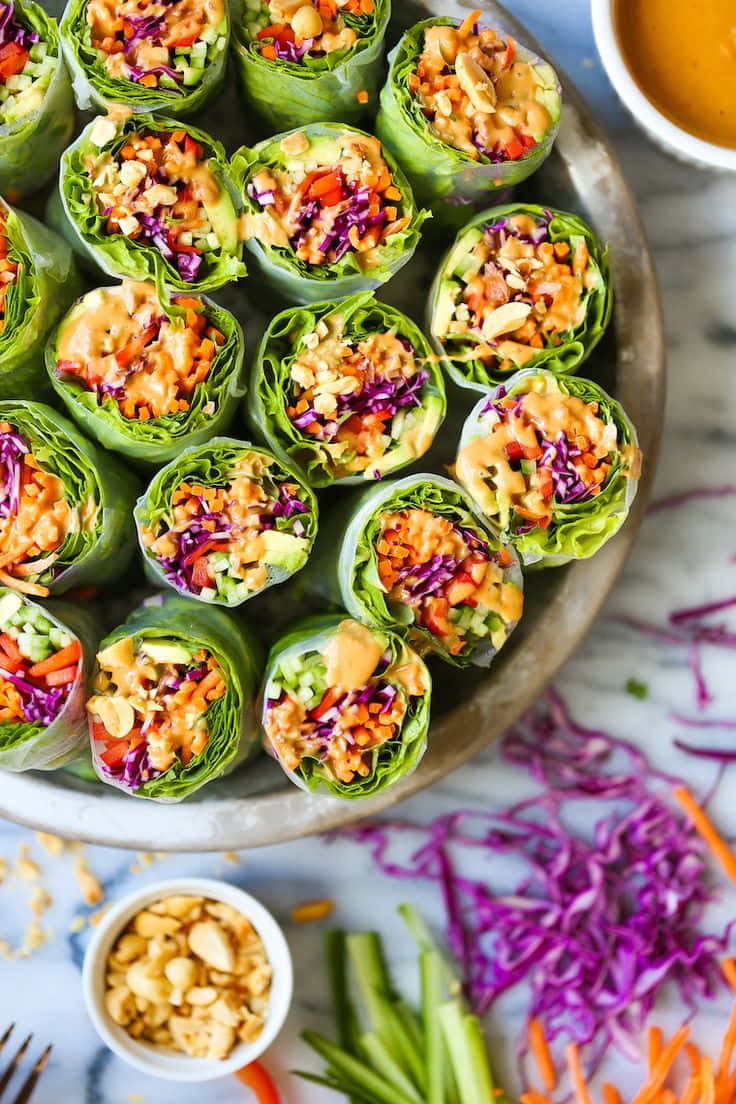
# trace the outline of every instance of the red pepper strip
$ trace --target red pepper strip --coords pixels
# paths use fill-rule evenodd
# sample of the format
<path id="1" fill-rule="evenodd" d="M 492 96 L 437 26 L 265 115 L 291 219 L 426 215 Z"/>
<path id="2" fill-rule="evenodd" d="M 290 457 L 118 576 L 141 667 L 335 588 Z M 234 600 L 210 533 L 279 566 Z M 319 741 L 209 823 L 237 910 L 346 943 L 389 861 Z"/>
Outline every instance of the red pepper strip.
<path id="1" fill-rule="evenodd" d="M 91 724 L 92 735 L 94 740 L 107 743 L 113 739 L 102 722 L 94 721 Z"/>
<path id="2" fill-rule="evenodd" d="M 29 52 L 18 44 L 14 42 L 10 42 L 0 48 L 0 78 L 4 83 L 9 76 L 21 73 L 25 67 L 29 57 Z"/>
<path id="3" fill-rule="evenodd" d="M 223 542 L 220 540 L 208 540 L 201 545 L 186 557 L 183 561 L 183 566 L 190 566 L 208 552 L 216 549 L 223 550 Z"/>
<path id="4" fill-rule="evenodd" d="M 257 33 L 257 38 L 261 40 L 269 38 L 281 43 L 291 43 L 295 41 L 295 35 L 292 29 L 289 25 L 281 24 L 273 24 L 263 29 Z"/>
<path id="5" fill-rule="evenodd" d="M 130 748 L 130 744 L 128 739 L 119 739 L 111 742 L 100 757 L 105 764 L 110 767 L 115 767 L 122 763 Z"/>
<path id="6" fill-rule="evenodd" d="M 252 1090 L 259 1104 L 281 1104 L 281 1099 L 273 1080 L 260 1062 L 255 1061 L 237 1072 L 235 1077 Z"/>
<path id="7" fill-rule="evenodd" d="M 154 339 L 158 332 L 158 325 L 154 323 L 133 338 L 121 349 L 115 355 L 116 361 L 121 368 L 128 367 L 133 360 L 141 353 L 148 343 Z"/>
<path id="8" fill-rule="evenodd" d="M 50 673 L 46 675 L 46 684 L 51 687 L 65 685 L 74 681 L 78 671 L 78 665 L 75 664 Z"/>
<path id="9" fill-rule="evenodd" d="M 0 645 L 11 661 L 15 662 L 22 663 L 23 657 L 14 639 L 8 634 L 4 632 L 0 635 Z"/>
<path id="10" fill-rule="evenodd" d="M 333 687 L 327 689 L 320 703 L 311 713 L 312 719 L 319 720 L 330 709 L 341 696 L 341 692 L 337 689 Z"/>
<path id="11" fill-rule="evenodd" d="M 517 160 L 523 156 L 525 152 L 524 146 L 518 138 L 514 137 L 511 141 L 506 144 L 505 149 L 505 153 L 509 160 Z"/>
<path id="12" fill-rule="evenodd" d="M 204 556 L 200 556 L 200 558 L 195 561 L 192 574 L 192 582 L 195 586 L 202 587 L 208 587 L 211 581 L 207 561 Z"/>
<path id="13" fill-rule="evenodd" d="M 185 143 L 184 148 L 186 153 L 193 152 L 197 160 L 201 160 L 203 153 L 202 146 L 196 142 L 187 134 L 185 137 Z"/>

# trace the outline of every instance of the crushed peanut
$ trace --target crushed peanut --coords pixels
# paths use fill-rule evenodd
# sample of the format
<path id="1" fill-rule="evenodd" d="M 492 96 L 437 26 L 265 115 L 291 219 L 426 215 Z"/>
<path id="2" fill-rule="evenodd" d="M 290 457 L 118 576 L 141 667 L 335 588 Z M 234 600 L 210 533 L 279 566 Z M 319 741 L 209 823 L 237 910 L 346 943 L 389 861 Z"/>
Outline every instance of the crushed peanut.
<path id="1" fill-rule="evenodd" d="M 116 942 L 107 960 L 105 1006 L 111 1018 L 132 1036 L 160 1047 L 182 1051 L 192 1056 L 218 1060 L 226 1058 L 239 1041 L 253 1042 L 263 1029 L 268 1010 L 272 972 L 262 940 L 246 917 L 225 903 L 197 896 L 169 896 L 142 910 L 131 920 Z"/>
<path id="2" fill-rule="evenodd" d="M 65 846 L 64 841 L 59 837 L 45 832 L 37 831 L 36 836 L 37 842 L 45 849 L 50 856 L 55 858 L 61 855 Z"/>
<path id="3" fill-rule="evenodd" d="M 75 864 L 75 876 L 84 900 L 87 905 L 91 906 L 99 904 L 102 900 L 104 896 L 104 891 L 99 881 L 87 866 L 83 858 L 79 858 Z"/>

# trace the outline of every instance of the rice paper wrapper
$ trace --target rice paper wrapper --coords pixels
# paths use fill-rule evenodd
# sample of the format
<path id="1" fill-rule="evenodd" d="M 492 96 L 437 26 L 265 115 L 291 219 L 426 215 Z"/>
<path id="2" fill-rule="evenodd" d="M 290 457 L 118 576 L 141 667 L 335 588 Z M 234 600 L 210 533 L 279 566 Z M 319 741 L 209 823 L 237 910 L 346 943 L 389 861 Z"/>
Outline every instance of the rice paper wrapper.
<path id="1" fill-rule="evenodd" d="M 0 127 L 0 192 L 21 196 L 36 191 L 54 176 L 60 155 L 72 137 L 75 120 L 75 112 L 71 81 L 62 54 L 57 21 L 47 14 L 41 6 L 31 0 L 15 0 L 15 10 L 48 47 L 48 51 L 59 59 L 39 107 L 14 123 L 6 124 Z"/>
<path id="2" fill-rule="evenodd" d="M 68 241 L 81 264 L 94 273 L 101 272 L 110 277 L 155 282 L 161 299 L 165 297 L 167 287 L 194 294 L 215 290 L 245 275 L 246 269 L 242 262 L 242 243 L 231 251 L 223 250 L 209 272 L 192 281 L 186 281 L 154 246 L 141 245 L 121 234 L 107 235 L 103 229 L 105 219 L 99 211 L 84 162 L 86 156 L 103 152 L 116 155 L 132 131 L 147 129 L 157 134 L 183 129 L 209 153 L 206 162 L 213 172 L 223 195 L 232 203 L 234 225 L 241 209 L 238 192 L 231 178 L 229 164 L 223 146 L 206 133 L 187 124 L 183 127 L 175 119 L 147 114 L 121 115 L 109 116 L 116 122 L 116 136 L 100 148 L 92 140 L 93 129 L 100 118 L 93 119 L 63 154 L 60 163 L 58 186 L 50 196 L 46 210 L 46 221 Z"/>
<path id="3" fill-rule="evenodd" d="M 418 203 L 431 209 L 438 228 L 459 228 L 478 210 L 504 194 L 503 190 L 519 184 L 539 169 L 551 152 L 559 128 L 561 113 L 561 85 L 553 68 L 521 44 L 516 44 L 516 57 L 535 66 L 542 86 L 551 117 L 549 129 L 536 146 L 518 160 L 495 163 L 488 160 L 476 161 L 442 141 L 430 132 L 420 108 L 410 95 L 406 82 L 421 49 L 425 28 L 438 25 L 457 26 L 456 20 L 447 18 L 434 18 L 418 23 L 407 31 L 389 56 L 389 74 L 381 93 L 376 132 L 383 143 L 394 153 L 410 179 Z"/>
<path id="4" fill-rule="evenodd" d="M 237 606 L 276 585 L 283 583 L 295 573 L 285 567 L 269 565 L 267 582 L 245 598 L 228 600 L 220 594 L 214 598 L 197 596 L 167 576 L 160 562 L 143 541 L 141 529 L 169 515 L 172 494 L 182 481 L 222 485 L 227 480 L 227 473 L 242 454 L 251 452 L 275 460 L 275 470 L 279 479 L 298 484 L 310 511 L 298 515 L 305 528 L 305 538 L 308 542 L 307 558 L 310 554 L 317 533 L 318 509 L 316 497 L 292 465 L 277 458 L 268 449 L 230 438 L 213 438 L 208 444 L 185 449 L 180 456 L 158 472 L 136 504 L 134 513 L 140 549 L 147 578 L 156 586 L 173 590 L 192 601 L 218 605 Z"/>
<path id="5" fill-rule="evenodd" d="M 425 676 L 426 693 L 413 699 L 414 707 L 405 714 L 400 739 L 388 741 L 376 749 L 370 776 L 348 783 L 341 783 L 328 776 L 317 759 L 306 759 L 296 772 L 289 769 L 278 756 L 263 727 L 269 687 L 281 663 L 297 660 L 311 652 L 322 652 L 345 619 L 344 613 L 309 618 L 295 626 L 273 646 L 268 656 L 258 706 L 265 750 L 275 758 L 288 778 L 303 791 L 348 800 L 357 800 L 378 794 L 411 775 L 417 768 L 426 751 L 430 719 L 432 679 L 422 659 L 397 634 L 384 630 L 372 630 L 384 638 L 391 653 L 390 669 L 411 662 L 416 663 Z"/>
<path id="6" fill-rule="evenodd" d="M 235 0 L 233 15 L 233 58 L 242 91 L 249 109 L 255 112 L 263 128 L 272 133 L 311 123 L 332 121 L 356 124 L 375 113 L 379 88 L 383 77 L 384 42 L 390 14 L 390 0 L 375 0 L 375 30 L 369 37 L 359 38 L 356 48 L 297 63 L 284 60 L 271 61 L 260 56 L 258 44 L 250 41 L 244 31 L 245 13 L 243 0 Z"/>
<path id="7" fill-rule="evenodd" d="M 0 197 L 0 206 L 4 215 L 6 236 L 12 253 L 18 257 L 19 267 L 15 280 L 5 295 L 5 324 L 0 335 L 0 399 L 20 397 L 29 394 L 37 395 L 48 387 L 43 368 L 43 352 L 48 337 L 55 324 L 81 289 L 81 281 L 75 265 L 72 251 L 66 242 L 31 216 L 11 207 Z"/>
<path id="8" fill-rule="evenodd" d="M 403 197 L 399 205 L 399 216 L 411 218 L 410 224 L 374 251 L 378 259 L 369 269 L 360 267 L 355 252 L 351 249 L 338 262 L 315 266 L 299 260 L 291 249 L 266 245 L 257 238 L 246 239 L 245 247 L 249 257 L 249 275 L 277 294 L 281 301 L 300 304 L 318 303 L 328 297 L 334 300 L 376 289 L 388 281 L 410 261 L 420 241 L 420 230 L 430 212 L 417 209 L 409 182 L 396 160 L 388 149 L 383 148 L 382 154 Z M 261 209 L 255 200 L 248 195 L 247 188 L 252 178 L 259 170 L 281 164 L 286 159 L 280 148 L 281 141 L 302 129 L 310 140 L 324 138 L 337 140 L 345 132 L 365 133 L 352 126 L 335 123 L 313 123 L 305 127 L 276 135 L 261 142 L 251 149 L 244 146 L 237 151 L 232 160 L 233 174 L 240 190 L 240 197 L 247 213 L 258 213 Z"/>
<path id="9" fill-rule="evenodd" d="M 50 725 L 41 727 L 36 723 L 0 724 L 0 769 L 18 772 L 29 770 L 54 770 L 73 762 L 82 755 L 87 745 L 86 682 L 94 662 L 96 644 L 99 637 L 94 616 L 79 605 L 60 601 L 45 602 L 42 606 L 23 595 L 24 604 L 35 608 L 56 627 L 67 631 L 79 641 L 82 651 L 82 660 L 63 709 Z M 12 591 L 0 586 L 0 599 Z"/>
<path id="10" fill-rule="evenodd" d="M 259 728 L 255 711 L 255 703 L 263 662 L 261 645 L 243 621 L 223 610 L 204 606 L 194 601 L 174 596 L 156 596 L 137 608 L 124 623 L 107 636 L 99 645 L 99 652 L 127 635 L 149 639 L 174 639 L 206 650 L 217 660 L 227 687 L 221 709 L 208 718 L 209 739 L 204 751 L 183 767 L 178 760 L 164 773 L 134 789 L 125 778 L 115 776 L 102 760 L 89 724 L 90 747 L 95 771 L 101 781 L 135 797 L 151 799 L 161 803 L 177 803 L 212 781 L 227 774 L 257 754 L 259 749 Z"/>
<path id="11" fill-rule="evenodd" d="M 360 484 L 381 478 L 416 461 L 431 444 L 444 419 L 447 405 L 442 373 L 422 332 L 408 317 L 390 305 L 377 301 L 369 291 L 340 301 L 330 300 L 307 307 L 287 309 L 275 317 L 264 334 L 253 364 L 246 406 L 249 421 L 281 460 L 299 465 L 309 485 L 317 488 L 332 485 Z M 401 426 L 395 444 L 378 460 L 363 471 L 337 478 L 332 471 L 334 464 L 321 442 L 298 428 L 286 414 L 291 387 L 290 370 L 296 355 L 296 347 L 304 335 L 311 333 L 320 320 L 339 318 L 343 320 L 342 332 L 358 341 L 369 334 L 392 331 L 409 341 L 415 350 L 418 368 L 427 372 L 428 377 L 420 392 L 421 406 L 401 414 Z M 423 439 L 426 444 L 420 453 L 411 448 L 409 442 Z"/>
<path id="12" fill-rule="evenodd" d="M 181 454 L 183 449 L 203 444 L 214 435 L 228 430 L 245 393 L 245 341 L 242 328 L 233 314 L 204 296 L 198 296 L 205 305 L 205 314 L 225 336 L 225 344 L 219 348 L 207 379 L 196 386 L 190 397 L 188 411 L 143 421 L 125 418 L 114 400 L 108 396 L 100 403 L 95 392 L 85 388 L 75 381 L 60 378 L 56 370 L 61 329 L 71 316 L 70 311 L 51 336 L 45 350 L 46 371 L 52 387 L 72 417 L 82 430 L 105 448 L 122 455 L 144 469 L 165 464 Z M 161 312 L 171 317 L 177 313 L 177 308 L 165 299 L 160 302 Z M 84 303 L 85 296 L 72 308 L 73 312 Z"/>
<path id="13" fill-rule="evenodd" d="M 132 511 L 139 485 L 137 479 L 115 459 L 97 448 L 65 417 L 46 404 L 20 400 L 0 402 L 0 420 L 8 421 L 25 437 L 38 461 L 61 479 L 67 494 L 77 504 L 94 503 L 95 519 L 91 532 L 71 532 L 58 550 L 59 556 L 48 576 L 37 580 L 50 588 L 51 594 L 60 594 L 74 587 L 87 584 L 103 585 L 120 576 L 127 568 L 135 547 L 135 538 Z"/>
<path id="14" fill-rule="evenodd" d="M 420 473 L 376 485 L 350 497 L 327 517 L 323 525 L 308 576 L 310 587 L 328 601 L 340 604 L 355 618 L 379 629 L 395 631 L 405 635 L 410 645 L 422 654 L 430 652 L 447 662 L 461 666 L 489 667 L 498 650 L 489 637 L 478 641 L 475 649 L 467 656 L 453 656 L 441 647 L 435 635 L 416 624 L 410 607 L 391 603 L 379 577 L 373 543 L 378 531 L 378 520 L 383 512 L 415 507 L 442 514 L 472 531 L 494 551 L 509 547 L 489 526 L 462 487 L 448 478 L 431 473 Z M 523 590 L 523 577 L 516 555 L 512 554 L 510 564 L 504 571 L 504 580 Z M 506 640 L 519 622 L 507 623 Z"/>
<path id="15" fill-rule="evenodd" d="M 552 523 L 547 530 L 536 527 L 525 533 L 506 532 L 501 534 L 513 544 L 525 567 L 537 569 L 560 566 L 575 560 L 589 558 L 614 536 L 625 522 L 637 492 L 641 462 L 636 430 L 620 403 L 591 380 L 557 375 L 538 369 L 525 369 L 513 375 L 499 391 L 489 391 L 478 401 L 464 424 L 458 448 L 458 453 L 478 438 L 487 436 L 489 423 L 487 407 L 490 400 L 507 395 L 523 394 L 537 381 L 541 381 L 537 386 L 558 387 L 561 393 L 576 396 L 585 402 L 596 402 L 605 421 L 616 426 L 620 450 L 614 457 L 612 468 L 599 495 L 580 502 L 567 505 L 555 504 Z M 487 524 L 498 531 L 498 522 L 486 517 Z M 482 513 L 482 504 L 476 503 L 478 508 Z M 633 469 L 633 474 L 623 474 Z"/>
<path id="16" fill-rule="evenodd" d="M 105 113 L 111 105 L 123 104 L 134 113 L 164 114 L 177 118 L 185 118 L 202 109 L 215 100 L 222 89 L 226 74 L 230 33 L 230 11 L 227 3 L 224 8 L 224 45 L 218 48 L 208 46 L 206 62 L 200 82 L 191 89 L 181 84 L 178 92 L 163 87 L 149 88 L 132 80 L 112 78 L 96 54 L 96 50 L 84 40 L 87 29 L 87 12 L 90 0 L 68 0 L 61 21 L 62 49 L 72 80 L 74 94 L 79 110 Z"/>
<path id="17" fill-rule="evenodd" d="M 443 368 L 457 386 L 483 393 L 490 387 L 503 383 L 512 374 L 500 372 L 498 362 L 487 365 L 471 358 L 473 343 L 461 350 L 458 342 L 456 356 L 441 335 L 449 310 L 451 288 L 461 285 L 459 271 L 476 242 L 481 240 L 484 226 L 497 224 L 513 215 L 527 215 L 539 219 L 549 217 L 548 238 L 551 242 L 565 241 L 574 250 L 576 242 L 583 241 L 588 249 L 590 262 L 600 276 L 597 286 L 587 291 L 585 297 L 585 319 L 576 329 L 560 336 L 562 343 L 541 349 L 524 368 L 544 368 L 557 374 L 575 373 L 601 340 L 609 324 L 613 308 L 613 289 L 607 247 L 602 247 L 591 228 L 578 216 L 552 208 L 523 203 L 513 203 L 482 211 L 462 229 L 441 262 L 432 286 L 427 304 L 426 328 L 433 346 L 442 361 Z"/>

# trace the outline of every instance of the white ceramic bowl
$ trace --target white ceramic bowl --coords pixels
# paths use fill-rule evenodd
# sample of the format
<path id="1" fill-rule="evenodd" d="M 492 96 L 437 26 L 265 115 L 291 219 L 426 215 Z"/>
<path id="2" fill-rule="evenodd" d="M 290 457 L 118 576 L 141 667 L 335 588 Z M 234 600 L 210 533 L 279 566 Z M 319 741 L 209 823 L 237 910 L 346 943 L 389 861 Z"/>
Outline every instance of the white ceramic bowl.
<path id="1" fill-rule="evenodd" d="M 615 0 L 591 0 L 593 25 L 596 44 L 608 76 L 622 101 L 640 125 L 652 139 L 669 152 L 690 163 L 709 168 L 736 171 L 736 150 L 702 140 L 676 125 L 660 112 L 641 90 L 632 75 L 623 57 L 615 26 Z"/>
<path id="2" fill-rule="evenodd" d="M 272 1043 L 283 1025 L 291 1004 L 293 985 L 293 970 L 290 952 L 282 930 L 272 915 L 255 899 L 237 887 L 217 880 L 185 878 L 170 880 L 141 890 L 126 897 L 111 909 L 95 931 L 85 956 L 82 979 L 84 997 L 88 1012 L 97 1031 L 107 1046 L 126 1062 L 150 1075 L 171 1081 L 194 1083 L 212 1080 L 232 1073 L 258 1058 Z M 227 1059 L 218 1061 L 191 1057 L 182 1053 L 157 1048 L 133 1038 L 110 1018 L 104 1004 L 106 961 L 114 943 L 133 916 L 146 907 L 164 897 L 178 894 L 200 896 L 229 904 L 249 919 L 261 938 L 273 970 L 269 1011 L 263 1031 L 255 1042 L 238 1044 Z"/>

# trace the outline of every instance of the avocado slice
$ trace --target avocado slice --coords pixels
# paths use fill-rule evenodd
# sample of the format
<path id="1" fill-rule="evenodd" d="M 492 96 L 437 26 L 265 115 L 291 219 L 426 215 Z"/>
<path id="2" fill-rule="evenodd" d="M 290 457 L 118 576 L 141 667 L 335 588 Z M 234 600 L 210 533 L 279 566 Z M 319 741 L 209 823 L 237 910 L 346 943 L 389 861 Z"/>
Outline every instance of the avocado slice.
<path id="1" fill-rule="evenodd" d="M 264 561 L 267 565 L 281 568 L 292 573 L 297 571 L 305 564 L 307 557 L 307 542 L 304 538 L 300 538 L 274 529 L 266 531 L 261 535 L 266 548 Z"/>
<path id="2" fill-rule="evenodd" d="M 219 241 L 224 252 L 235 253 L 238 248 L 238 235 L 237 214 L 231 197 L 226 187 L 220 183 L 218 200 L 214 202 L 202 201 L 213 230 Z M 214 172 L 214 163 L 208 163 L 208 167 Z"/>
<path id="3" fill-rule="evenodd" d="M 191 662 L 192 655 L 191 650 L 176 641 L 162 639 L 155 641 L 143 640 L 140 644 L 140 651 L 156 663 L 187 664 Z"/>

